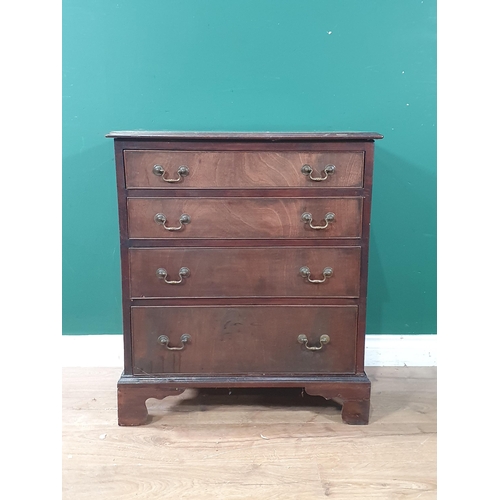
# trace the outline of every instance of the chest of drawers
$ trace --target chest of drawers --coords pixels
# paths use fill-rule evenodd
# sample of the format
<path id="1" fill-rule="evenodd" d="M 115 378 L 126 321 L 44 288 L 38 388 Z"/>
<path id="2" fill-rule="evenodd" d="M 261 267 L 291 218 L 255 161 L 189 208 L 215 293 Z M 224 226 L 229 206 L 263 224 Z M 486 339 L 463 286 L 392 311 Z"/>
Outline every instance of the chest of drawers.
<path id="1" fill-rule="evenodd" d="M 118 424 L 139 426 L 147 421 L 146 399 L 179 394 L 187 388 L 301 387 L 308 393 L 341 402 L 343 422 L 366 425 L 369 415 L 370 383 L 364 371 L 364 347 L 370 208 L 375 139 L 383 138 L 377 133 L 180 133 L 133 131 L 109 133 L 107 137 L 114 138 L 118 193 L 122 273 L 124 345 L 124 371 L 118 383 Z"/>

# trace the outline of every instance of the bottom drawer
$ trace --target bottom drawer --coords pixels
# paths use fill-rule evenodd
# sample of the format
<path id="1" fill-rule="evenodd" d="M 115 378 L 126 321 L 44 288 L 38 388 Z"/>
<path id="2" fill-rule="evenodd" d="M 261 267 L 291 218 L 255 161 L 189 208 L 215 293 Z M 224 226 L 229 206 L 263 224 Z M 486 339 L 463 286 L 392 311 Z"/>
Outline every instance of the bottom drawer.
<path id="1" fill-rule="evenodd" d="M 157 374 L 161 373 L 206 374 L 340 373 L 354 373 L 358 306 L 210 306 L 141 306 L 132 308 L 132 346 L 134 374 Z M 306 339 L 299 342 L 298 335 L 305 335 Z"/>

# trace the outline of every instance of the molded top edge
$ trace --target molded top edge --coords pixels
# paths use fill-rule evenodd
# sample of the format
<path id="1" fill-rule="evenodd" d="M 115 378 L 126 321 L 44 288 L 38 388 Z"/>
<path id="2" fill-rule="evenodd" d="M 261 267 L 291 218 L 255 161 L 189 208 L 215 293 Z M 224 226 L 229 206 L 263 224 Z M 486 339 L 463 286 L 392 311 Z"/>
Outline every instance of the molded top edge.
<path id="1" fill-rule="evenodd" d="M 273 141 L 296 140 L 334 141 L 335 140 L 355 140 L 359 141 L 368 140 L 382 139 L 383 135 L 373 132 L 265 132 L 181 132 L 159 131 L 146 131 L 139 130 L 135 131 L 113 131 L 107 134 L 106 137 L 120 139 L 154 139 L 177 140 L 265 140 Z"/>

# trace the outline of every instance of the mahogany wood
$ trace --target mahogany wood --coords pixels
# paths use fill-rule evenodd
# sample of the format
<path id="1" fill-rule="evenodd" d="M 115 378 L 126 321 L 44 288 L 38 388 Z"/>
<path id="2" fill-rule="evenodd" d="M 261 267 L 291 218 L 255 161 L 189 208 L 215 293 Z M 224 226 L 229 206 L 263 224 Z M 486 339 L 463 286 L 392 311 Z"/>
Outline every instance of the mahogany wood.
<path id="1" fill-rule="evenodd" d="M 307 239 L 330 238 L 361 238 L 362 197 L 346 198 L 317 198 L 294 199 L 256 198 L 133 198 L 128 200 L 129 227 L 130 238 L 180 238 L 237 239 L 302 238 Z M 334 213 L 334 219 L 330 221 L 325 229 L 313 229 L 310 225 L 324 227 L 326 213 Z M 157 213 L 164 214 L 168 221 L 164 225 L 155 222 L 154 218 Z M 179 224 L 181 214 L 189 214 L 190 222 L 184 225 Z M 310 213 L 313 218 L 311 225 L 301 219 L 303 213 Z M 167 230 L 164 226 L 171 228 L 183 227 L 181 230 Z"/>
<path id="2" fill-rule="evenodd" d="M 119 141 L 115 141 L 115 155 L 118 202 L 120 241 L 122 301 L 123 328 L 124 332 L 123 338 L 124 344 L 124 374 L 130 374 L 132 365 L 132 353 L 130 331 L 129 272 L 128 249 L 128 219 L 126 205 L 127 207 L 127 193 L 125 187 L 125 173 L 121 145 Z"/>
<path id="3" fill-rule="evenodd" d="M 367 291 L 368 277 L 368 262 L 369 240 L 370 226 L 371 204 L 373 175 L 374 157 L 374 143 L 367 143 L 365 155 L 365 193 L 363 206 L 362 227 L 362 234 L 360 272 L 359 316 L 357 338 L 357 371 L 360 372 L 364 370 L 365 338 L 366 324 Z"/>
<path id="4" fill-rule="evenodd" d="M 183 373 L 253 374 L 290 373 L 354 373 L 355 363 L 355 333 L 357 325 L 357 306 L 265 306 L 214 307 L 193 306 L 175 307 L 132 307 L 132 335 L 134 358 L 134 373 L 142 374 Z M 189 334 L 191 338 L 181 351 L 171 351 L 157 341 L 162 334 L 168 336 L 172 347 L 182 346 L 179 340 L 182 334 Z M 316 351 L 309 350 L 297 340 L 299 334 L 306 334 L 310 346 L 318 347 L 320 335 L 328 334 L 331 341 Z"/>
<path id="5" fill-rule="evenodd" d="M 178 188 L 223 188 L 302 187 L 322 188 L 327 187 L 362 187 L 363 175 L 364 155 L 362 151 L 356 152 L 243 152 L 239 151 L 195 152 L 140 150 L 125 150 L 124 155 L 127 188 L 173 189 Z M 188 176 L 180 177 L 180 182 L 174 183 L 167 182 L 160 176 L 154 174 L 153 169 L 156 164 L 165 170 L 164 178 L 175 180 L 179 178 L 177 171 L 182 166 L 186 166 L 189 170 Z M 312 168 L 312 178 L 324 178 L 323 170 L 329 165 L 334 165 L 336 170 L 323 181 L 314 181 L 300 171 L 305 164 Z"/>
<path id="6" fill-rule="evenodd" d="M 319 191 L 318 188 L 313 187 L 267 188 L 254 187 L 252 188 L 219 188 L 203 189 L 199 188 L 185 189 L 181 189 L 171 186 L 169 189 L 155 190 L 143 188 L 129 189 L 126 191 L 128 199 L 149 197 L 160 198 L 168 198 L 172 197 L 183 198 L 226 198 L 224 197 L 236 198 L 240 197 L 247 198 L 253 197 L 260 198 L 310 198 L 327 197 L 331 198 L 340 197 L 364 197 L 366 191 L 362 188 L 350 188 L 347 192 L 346 188 L 332 187 L 325 187 Z"/>
<path id="7" fill-rule="evenodd" d="M 185 297 L 277 297 L 359 297 L 360 247 L 328 247 L 324 248 L 298 247 L 270 247 L 266 248 L 130 248 L 130 289 L 132 298 Z M 179 270 L 186 266 L 191 272 L 180 284 L 168 284 L 156 275 L 157 269 L 166 269 L 169 281 L 179 280 Z M 311 279 L 323 279 L 323 270 L 328 267 L 332 268 L 334 274 L 322 283 L 311 283 L 298 272 L 304 266 L 310 267 Z"/>
<path id="8" fill-rule="evenodd" d="M 207 388 L 216 388 L 225 387 L 229 388 L 246 387 L 303 387 L 308 394 L 321 396 L 328 400 L 333 400 L 342 405 L 342 418 L 345 423 L 353 425 L 367 425 L 369 420 L 371 383 L 365 373 L 358 375 L 329 375 L 331 376 L 302 374 L 290 375 L 261 375 L 257 376 L 249 375 L 242 376 L 238 375 L 209 375 L 141 376 L 122 375 L 118 382 L 118 419 L 119 425 L 140 425 L 146 423 L 148 418 L 147 409 L 145 403 L 148 398 L 162 399 L 168 396 L 181 394 L 188 387 Z"/>
<path id="9" fill-rule="evenodd" d="M 287 132 L 267 132 L 263 133 L 255 132 L 193 132 L 171 131 L 155 131 L 135 130 L 133 131 L 113 131 L 107 134 L 106 137 L 121 139 L 158 139 L 162 141 L 181 140 L 194 141 L 198 140 L 207 141 L 244 141 L 249 144 L 253 141 L 261 142 L 278 141 L 289 141 L 295 143 L 302 141 L 357 141 L 361 140 L 365 141 L 384 138 L 381 134 L 374 132 L 360 132 L 356 131 L 346 132 Z"/>
<path id="10" fill-rule="evenodd" d="M 179 238 L 170 238 L 167 245 L 166 238 L 132 238 L 127 241 L 127 248 L 145 248 L 164 247 L 168 246 L 170 248 L 181 247 L 185 248 L 190 247 L 228 247 L 232 248 L 253 247 L 289 247 L 293 246 L 310 247 L 330 247 L 334 245 L 338 247 L 344 246 L 348 247 L 355 246 L 360 246 L 360 238 L 338 238 L 334 239 L 324 238 L 298 238 L 238 239 Z"/>
<path id="11" fill-rule="evenodd" d="M 178 394 L 187 387 L 297 387 L 343 404 L 342 417 L 349 424 L 368 423 L 370 383 L 364 372 L 364 346 L 370 215 L 374 141 L 383 137 L 375 133 L 195 133 L 131 131 L 109 133 L 115 142 L 122 273 L 125 367 L 118 384 L 119 425 L 139 425 L 147 422 L 146 399 Z M 166 183 L 152 173 L 153 164 L 161 164 L 168 177 L 175 178 L 180 164 L 187 164 L 190 173 L 178 183 Z M 168 232 L 152 220 L 156 213 L 165 213 L 168 226 L 177 226 L 180 214 L 188 213 L 192 220 L 179 231 Z M 318 178 L 327 164 L 335 164 L 337 170 L 324 181 L 314 182 L 301 172 L 302 165 L 309 164 Z M 333 222 L 325 229 L 313 230 L 299 220 L 304 211 L 313 214 L 313 225 L 321 225 L 328 210 L 336 214 Z M 324 267 L 332 267 L 334 276 L 314 285 L 298 273 L 301 266 L 309 266 L 312 279 L 321 279 Z M 167 284 L 155 275 L 158 268 L 166 268 L 169 280 L 179 280 L 179 268 L 188 266 L 191 273 L 178 284 Z M 187 333 L 192 337 L 181 351 L 171 351 L 157 342 L 160 335 L 168 335 L 170 346 L 179 347 L 180 336 Z M 310 351 L 296 340 L 300 332 L 307 335 L 309 346 L 319 346 L 319 336 L 328 335 L 331 341 L 318 351 Z"/>
<path id="12" fill-rule="evenodd" d="M 152 384 L 138 385 L 122 385 L 118 384 L 117 400 L 118 406 L 118 424 L 122 426 L 135 426 L 145 424 L 148 420 L 148 413 L 146 405 L 146 400 L 150 398 L 163 399 L 168 396 L 173 396 L 182 394 L 185 389 L 179 389 L 163 385 Z"/>
<path id="13" fill-rule="evenodd" d="M 311 395 L 316 395 L 339 402 L 343 406 L 342 411 L 342 418 L 345 423 L 356 425 L 368 424 L 369 419 L 370 401 L 371 383 L 365 374 L 354 384 L 350 383 L 324 384 L 317 384 L 305 385 L 305 391 Z"/>

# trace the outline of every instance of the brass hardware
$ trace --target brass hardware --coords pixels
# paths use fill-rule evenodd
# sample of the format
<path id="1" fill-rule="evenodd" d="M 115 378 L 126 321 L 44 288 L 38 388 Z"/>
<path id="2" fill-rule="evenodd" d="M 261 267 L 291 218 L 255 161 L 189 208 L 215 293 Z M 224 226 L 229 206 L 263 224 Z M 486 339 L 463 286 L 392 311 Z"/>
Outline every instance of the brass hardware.
<path id="1" fill-rule="evenodd" d="M 327 165 L 321 173 L 325 175 L 321 177 L 314 177 L 312 176 L 313 172 L 313 170 L 311 166 L 307 164 L 306 164 L 301 168 L 301 172 L 305 175 L 310 177 L 308 178 L 313 181 L 323 181 L 327 179 L 329 175 L 334 173 L 335 169 L 335 165 Z"/>
<path id="2" fill-rule="evenodd" d="M 166 226 L 167 219 L 165 215 L 161 213 L 157 213 L 154 217 L 154 221 L 159 225 L 163 225 L 164 229 L 168 230 L 169 231 L 178 231 L 182 229 L 185 224 L 189 224 L 191 221 L 190 215 L 186 214 L 182 214 L 179 218 L 180 226 L 176 227 L 170 227 Z"/>
<path id="3" fill-rule="evenodd" d="M 167 272 L 164 268 L 160 268 L 156 270 L 156 275 L 159 279 L 163 279 L 167 284 L 179 284 L 183 282 L 183 278 L 187 278 L 190 274 L 190 270 L 186 267 L 181 267 L 179 270 L 179 280 L 168 280 L 168 277 Z"/>
<path id="4" fill-rule="evenodd" d="M 320 344 L 320 346 L 309 346 L 307 336 L 303 334 L 301 334 L 297 337 L 297 341 L 302 344 L 306 347 L 306 349 L 313 351 L 317 351 L 322 349 L 324 345 L 328 344 L 330 341 L 330 337 L 327 335 L 321 335 L 319 340 Z"/>
<path id="5" fill-rule="evenodd" d="M 331 212 L 329 212 L 324 216 L 325 224 L 321 226 L 316 226 L 312 224 L 313 218 L 311 213 L 306 212 L 301 215 L 301 218 L 302 222 L 307 222 L 312 229 L 318 230 L 325 229 L 328 227 L 329 223 L 330 222 L 334 220 L 335 214 Z"/>
<path id="6" fill-rule="evenodd" d="M 168 336 L 164 335 L 160 335 L 158 338 L 158 343 L 162 345 L 167 349 L 173 351 L 179 351 L 184 349 L 186 345 L 191 339 L 190 335 L 186 334 L 182 334 L 180 338 L 180 342 L 182 343 L 182 347 L 172 347 L 168 345 L 170 340 Z"/>
<path id="7" fill-rule="evenodd" d="M 164 169 L 161 165 L 153 165 L 153 172 L 155 176 L 161 176 L 162 180 L 169 183 L 176 183 L 181 181 L 183 177 L 189 176 L 189 170 L 187 166 L 180 166 L 177 171 L 178 175 L 178 179 L 170 179 L 165 177 L 166 173 Z"/>
<path id="8" fill-rule="evenodd" d="M 309 268 L 306 266 L 304 266 L 300 268 L 299 272 L 302 277 L 307 278 L 307 280 L 311 283 L 321 283 L 325 282 L 327 278 L 330 278 L 333 274 L 333 269 L 330 267 L 325 267 L 322 273 L 323 277 L 323 279 L 311 279 L 310 276 L 311 272 Z"/>

